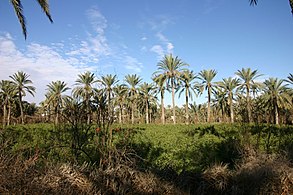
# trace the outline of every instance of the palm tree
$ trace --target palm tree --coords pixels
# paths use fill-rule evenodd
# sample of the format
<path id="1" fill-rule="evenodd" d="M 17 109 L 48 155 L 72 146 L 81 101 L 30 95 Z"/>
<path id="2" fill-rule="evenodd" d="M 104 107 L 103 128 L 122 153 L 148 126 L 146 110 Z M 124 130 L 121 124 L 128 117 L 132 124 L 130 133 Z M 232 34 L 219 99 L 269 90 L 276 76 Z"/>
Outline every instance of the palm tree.
<path id="1" fill-rule="evenodd" d="M 142 84 L 141 84 L 139 89 L 141 97 L 145 106 L 146 119 L 145 119 L 147 124 L 149 124 L 149 107 L 150 101 L 157 99 L 155 97 L 155 92 L 154 88 L 155 89 L 153 84 L 149 84 L 145 82 Z"/>
<path id="2" fill-rule="evenodd" d="M 214 83 L 211 81 L 213 80 L 217 73 L 217 71 L 212 69 L 208 69 L 210 70 L 204 70 L 200 71 L 199 75 L 199 79 L 202 81 L 201 84 L 201 91 L 206 90 L 207 90 L 208 96 L 207 114 L 207 122 L 210 122 L 210 111 L 211 97 L 211 93 L 214 86 Z"/>
<path id="3" fill-rule="evenodd" d="M 224 78 L 222 81 L 217 83 L 219 87 L 221 87 L 228 96 L 228 102 L 230 110 L 230 117 L 231 123 L 234 123 L 234 117 L 233 100 L 233 96 L 236 89 L 240 84 L 240 80 L 237 78 L 233 78 L 229 77 L 228 79 Z"/>
<path id="4" fill-rule="evenodd" d="M 20 24 L 21 25 L 23 34 L 26 40 L 27 36 L 26 21 L 24 14 L 23 16 L 23 8 L 21 0 L 11 0 L 12 5 L 17 16 Z M 45 13 L 51 23 L 53 23 L 53 22 L 52 18 L 50 14 L 48 0 L 38 0 L 38 4 L 40 5 L 42 9 Z"/>
<path id="5" fill-rule="evenodd" d="M 182 88 L 179 93 L 179 99 L 181 95 L 185 90 L 185 106 L 186 124 L 189 124 L 189 97 L 192 101 L 193 99 L 192 93 L 196 94 L 195 88 L 191 87 L 194 85 L 194 79 L 198 77 L 193 73 L 193 71 L 188 70 L 184 70 L 179 78 L 182 83 Z"/>
<path id="6" fill-rule="evenodd" d="M 214 99 L 212 99 L 212 103 L 213 101 L 214 103 L 213 107 L 214 106 L 216 111 L 221 111 L 222 118 L 221 120 L 219 116 L 219 121 L 222 122 L 222 121 L 225 122 L 226 115 L 227 111 L 228 104 L 227 95 L 226 97 L 227 92 L 222 88 L 217 85 L 216 86 L 216 90 L 213 90 L 213 93 Z"/>
<path id="7" fill-rule="evenodd" d="M 137 92 L 137 85 L 139 85 L 142 80 L 139 75 L 133 74 L 131 75 L 129 74 L 125 76 L 125 80 L 129 86 L 130 99 L 132 103 L 131 104 L 131 116 L 132 124 L 134 124 L 134 111 L 136 106 Z"/>
<path id="8" fill-rule="evenodd" d="M 127 86 L 123 84 L 119 84 L 121 85 L 116 85 L 116 88 L 115 86 L 113 90 L 115 94 L 116 105 L 117 103 L 119 107 L 119 124 L 124 123 L 123 118 L 123 106 L 125 103 L 126 96 L 127 92 Z"/>
<path id="9" fill-rule="evenodd" d="M 11 101 L 12 99 L 15 95 L 15 91 L 13 87 L 12 82 L 8 80 L 1 80 L 0 83 L 0 99 L 2 103 L 3 109 L 3 128 L 7 125 L 5 124 L 9 125 L 10 112 L 11 106 Z M 7 106 L 8 108 L 8 114 L 7 111 Z"/>
<path id="10" fill-rule="evenodd" d="M 82 98 L 85 103 L 86 110 L 87 114 L 87 124 L 90 124 L 91 117 L 90 108 L 90 100 L 94 93 L 94 89 L 93 86 L 96 82 L 94 74 L 88 71 L 86 72 L 78 75 L 78 79 L 75 81 L 78 86 L 73 89 L 73 96 L 75 97 Z"/>
<path id="11" fill-rule="evenodd" d="M 288 105 L 291 104 L 292 98 L 288 92 L 289 92 L 288 84 L 283 84 L 284 80 L 280 80 L 277 78 L 270 78 L 266 80 L 265 79 L 264 86 L 265 84 L 263 98 L 265 103 L 268 108 L 272 108 L 273 113 L 275 121 L 275 124 L 279 124 L 279 110 L 280 108 L 284 108 Z"/>
<path id="12" fill-rule="evenodd" d="M 25 95 L 26 97 L 26 92 L 30 93 L 33 97 L 35 92 L 35 87 L 28 84 L 32 84 L 32 82 L 29 78 L 29 75 L 25 73 L 22 71 L 18 71 L 18 72 L 9 77 L 12 79 L 13 85 L 15 88 L 17 92 L 20 109 L 21 115 L 21 123 L 24 124 L 24 119 L 23 108 L 22 99 Z"/>
<path id="13" fill-rule="evenodd" d="M 162 74 L 158 75 L 154 75 L 152 80 L 155 82 L 157 89 L 157 90 L 160 94 L 161 104 L 161 120 L 162 124 L 165 124 L 165 114 L 164 99 L 164 95 L 166 87 L 165 86 L 166 79 L 166 75 Z"/>
<path id="14" fill-rule="evenodd" d="M 250 68 L 245 69 L 243 67 L 242 69 L 237 71 L 235 74 L 241 78 L 242 82 L 239 87 L 241 89 L 246 91 L 246 102 L 248 118 L 248 122 L 251 123 L 252 121 L 251 105 L 250 98 L 250 92 L 252 88 L 255 88 L 260 87 L 260 83 L 255 82 L 254 80 L 262 75 L 258 73 L 258 70 L 254 70 L 253 72 Z"/>
<path id="15" fill-rule="evenodd" d="M 187 66 L 187 64 L 182 61 L 182 60 L 177 57 L 179 56 L 173 57 L 172 54 L 168 54 L 170 55 L 165 55 L 163 59 L 157 64 L 158 68 L 158 71 L 154 74 L 159 73 L 166 76 L 167 86 L 167 88 L 170 88 L 171 85 L 172 93 L 172 97 L 173 115 L 173 123 L 176 124 L 175 96 L 175 88 L 177 84 L 177 82 L 180 76 L 184 66 Z"/>
<path id="16" fill-rule="evenodd" d="M 250 0 L 250 5 L 257 5 L 258 1 L 259 0 Z M 289 0 L 289 3 L 291 8 L 291 12 L 293 15 L 293 0 Z"/>
<path id="17" fill-rule="evenodd" d="M 117 75 L 107 74 L 109 75 L 103 76 L 102 75 L 101 80 L 97 81 L 99 82 L 103 85 L 104 89 L 105 92 L 108 100 L 108 114 L 111 116 L 113 110 L 111 110 L 112 106 L 111 105 L 111 99 L 114 94 L 113 89 L 114 85 L 118 83 L 120 81 L 118 80 L 117 79 Z"/>
<path id="18" fill-rule="evenodd" d="M 47 99 L 48 97 L 48 101 L 49 105 L 51 103 L 55 109 L 56 118 L 55 119 L 55 123 L 57 126 L 59 119 L 60 109 L 61 109 L 64 99 L 67 96 L 61 95 L 65 92 L 70 89 L 65 85 L 68 85 L 64 82 L 58 81 L 52 81 L 51 83 L 47 85 L 48 94 Z"/>

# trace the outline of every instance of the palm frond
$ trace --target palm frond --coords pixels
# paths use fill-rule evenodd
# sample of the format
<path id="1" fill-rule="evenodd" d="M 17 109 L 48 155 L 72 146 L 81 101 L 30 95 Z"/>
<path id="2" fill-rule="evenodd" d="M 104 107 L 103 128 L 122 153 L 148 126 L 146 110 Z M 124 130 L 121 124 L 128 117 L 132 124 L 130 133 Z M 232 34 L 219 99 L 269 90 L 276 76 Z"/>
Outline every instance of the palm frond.
<path id="1" fill-rule="evenodd" d="M 24 14 L 23 16 L 23 8 L 22 4 L 20 0 L 11 0 L 11 2 L 13 6 L 15 12 L 18 18 L 20 24 L 22 28 L 22 29 L 23 34 L 26 40 L 27 37 L 26 21 Z"/>
<path id="2" fill-rule="evenodd" d="M 53 22 L 52 18 L 50 14 L 48 0 L 37 0 L 39 4 L 43 10 L 50 21 L 52 24 Z"/>

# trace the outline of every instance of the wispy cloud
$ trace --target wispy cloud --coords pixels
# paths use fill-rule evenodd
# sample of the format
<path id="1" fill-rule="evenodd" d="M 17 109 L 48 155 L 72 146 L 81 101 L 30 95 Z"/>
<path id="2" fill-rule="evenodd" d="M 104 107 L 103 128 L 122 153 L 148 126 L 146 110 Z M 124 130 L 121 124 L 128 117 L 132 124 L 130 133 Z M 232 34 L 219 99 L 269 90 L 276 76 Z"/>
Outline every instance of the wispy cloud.
<path id="1" fill-rule="evenodd" d="M 125 67 L 129 70 L 130 70 L 134 71 L 138 73 L 142 71 L 143 65 L 142 67 L 142 63 L 141 63 L 135 58 L 130 56 L 126 56 L 124 60 L 125 64 Z"/>
<path id="2" fill-rule="evenodd" d="M 159 44 L 153 45 L 150 50 L 151 52 L 155 52 L 158 56 L 159 60 L 160 59 L 166 54 L 174 53 L 173 52 L 174 46 L 162 32 L 157 32 L 155 36 L 156 36 L 159 42 Z"/>
<path id="3" fill-rule="evenodd" d="M 110 47 L 109 47 L 107 39 L 105 35 L 105 31 L 108 26 L 107 21 L 107 20 L 102 14 L 96 7 L 90 8 L 92 9 L 87 10 L 86 15 L 87 16 L 92 28 L 93 32 L 89 33 L 88 34 L 87 38 L 85 40 L 81 40 L 78 44 L 72 45 L 73 49 L 72 49 L 66 53 L 67 55 L 72 56 L 78 56 L 81 60 L 80 64 L 94 63 L 98 63 L 101 56 L 106 56 L 111 54 Z"/>

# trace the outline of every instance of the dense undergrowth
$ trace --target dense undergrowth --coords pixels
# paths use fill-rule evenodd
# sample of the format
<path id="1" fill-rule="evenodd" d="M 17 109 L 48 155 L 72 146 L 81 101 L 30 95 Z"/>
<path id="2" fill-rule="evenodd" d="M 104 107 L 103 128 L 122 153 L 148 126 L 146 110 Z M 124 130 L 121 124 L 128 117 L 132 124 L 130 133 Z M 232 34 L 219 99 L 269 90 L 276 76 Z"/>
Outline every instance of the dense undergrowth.
<path id="1" fill-rule="evenodd" d="M 1 132 L 0 141 L 0 193 L 55 194 L 63 193 L 68 194 L 82 193 L 87 194 L 283 194 L 293 194 L 293 126 L 230 124 L 175 125 L 156 125 L 122 126 L 114 125 L 110 128 L 105 128 L 81 124 L 73 125 L 32 124 L 28 125 L 10 126 Z"/>

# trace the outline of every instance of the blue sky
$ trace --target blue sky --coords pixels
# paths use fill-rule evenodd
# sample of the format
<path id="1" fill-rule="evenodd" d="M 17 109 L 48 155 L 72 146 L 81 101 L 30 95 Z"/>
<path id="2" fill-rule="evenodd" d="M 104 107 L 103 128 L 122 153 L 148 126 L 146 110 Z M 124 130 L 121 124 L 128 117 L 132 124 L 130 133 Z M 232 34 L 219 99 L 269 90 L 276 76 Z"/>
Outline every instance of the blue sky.
<path id="1" fill-rule="evenodd" d="M 164 54 L 172 53 L 190 65 L 190 69 L 196 72 L 205 69 L 216 69 L 218 73 L 215 82 L 233 75 L 239 69 L 248 67 L 259 70 L 264 75 L 261 79 L 272 77 L 285 78 L 292 72 L 293 40 L 293 17 L 287 0 L 280 1 L 272 0 L 259 0 L 258 6 L 249 6 L 248 0 L 204 0 L 200 1 L 188 0 L 126 0 L 122 1 L 106 0 L 89 0 L 83 1 L 61 0 L 50 0 L 50 9 L 54 24 L 50 23 L 35 1 L 23 1 L 24 12 L 27 20 L 28 38 L 24 40 L 20 26 L 10 3 L 6 0 L 0 3 L 0 79 L 6 79 L 18 70 L 22 70 L 28 73 L 37 88 L 37 93 L 35 97 L 27 97 L 28 101 L 39 102 L 43 100 L 46 86 L 49 82 L 57 80 L 66 81 L 71 88 L 79 74 L 88 70 L 94 72 L 98 77 L 107 74 L 117 74 L 122 82 L 126 74 L 138 74 L 147 82 L 151 81 L 151 76 L 156 69 L 157 64 Z M 171 103 L 171 98 L 167 94 L 166 101 L 167 105 Z M 185 99 L 181 97 L 177 102 L 182 105 Z M 198 102 L 205 101 L 203 96 Z"/>

